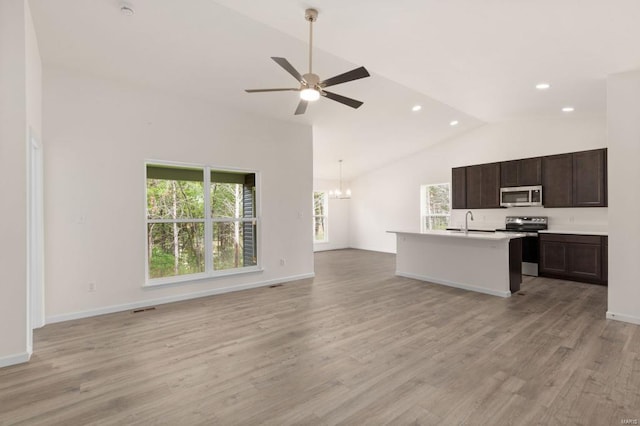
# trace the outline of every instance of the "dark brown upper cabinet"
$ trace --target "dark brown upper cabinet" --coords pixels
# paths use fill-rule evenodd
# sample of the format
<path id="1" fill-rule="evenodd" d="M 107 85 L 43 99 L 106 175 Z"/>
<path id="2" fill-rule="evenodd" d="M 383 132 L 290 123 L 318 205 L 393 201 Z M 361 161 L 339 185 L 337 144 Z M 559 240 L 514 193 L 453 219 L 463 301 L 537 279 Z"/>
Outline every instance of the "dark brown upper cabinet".
<path id="1" fill-rule="evenodd" d="M 542 160 L 541 156 L 536 158 L 524 159 L 519 161 L 518 176 L 518 186 L 527 186 L 542 185 Z"/>
<path id="2" fill-rule="evenodd" d="M 466 167 L 466 208 L 471 209 L 476 209 L 481 208 L 481 199 L 482 177 L 482 166 L 480 165 Z"/>
<path id="3" fill-rule="evenodd" d="M 466 167 L 466 208 L 472 209 L 495 208 L 500 208 L 499 198 L 500 178 L 500 163 L 485 164 Z"/>
<path id="4" fill-rule="evenodd" d="M 601 149 L 502 162 L 460 167 L 452 169 L 452 208 L 459 209 L 499 208 L 500 187 L 528 186 L 543 185 L 543 207 L 607 207 L 607 149 Z"/>
<path id="5" fill-rule="evenodd" d="M 544 207 L 573 207 L 573 154 L 563 154 L 543 157 L 542 161 L 543 175 L 542 183 L 543 187 L 543 203 Z"/>
<path id="6" fill-rule="evenodd" d="M 515 160 L 513 161 L 507 161 L 501 163 L 501 187 L 513 187 L 520 186 L 518 183 L 518 168 L 519 160 Z"/>
<path id="7" fill-rule="evenodd" d="M 606 149 L 600 149 L 573 153 L 573 207 L 601 207 L 607 205 L 606 176 Z"/>
<path id="8" fill-rule="evenodd" d="M 462 209 L 466 208 L 466 199 L 467 195 L 466 188 L 466 167 L 452 168 L 452 184 L 451 193 L 452 209 Z"/>
<path id="9" fill-rule="evenodd" d="M 533 186 L 542 184 L 542 157 L 533 158 L 510 161 L 500 163 L 501 175 L 501 187 Z"/>
<path id="10" fill-rule="evenodd" d="M 500 196 L 499 192 L 500 186 L 500 163 L 493 163 L 489 164 L 481 165 L 482 169 L 481 208 L 500 208 Z"/>
<path id="11" fill-rule="evenodd" d="M 606 169 L 607 155 L 606 149 L 586 151 L 543 157 L 543 207 L 602 207 L 607 206 L 607 173 Z"/>

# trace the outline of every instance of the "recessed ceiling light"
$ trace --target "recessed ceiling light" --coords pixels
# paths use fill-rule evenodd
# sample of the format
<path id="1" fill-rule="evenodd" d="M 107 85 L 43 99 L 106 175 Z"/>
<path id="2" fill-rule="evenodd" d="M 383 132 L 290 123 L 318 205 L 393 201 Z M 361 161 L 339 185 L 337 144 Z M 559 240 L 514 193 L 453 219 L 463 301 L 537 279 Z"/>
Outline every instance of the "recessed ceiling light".
<path id="1" fill-rule="evenodd" d="M 458 122 L 460 121 L 454 120 L 450 122 L 449 125 L 452 126 L 456 126 L 460 123 Z"/>
<path id="2" fill-rule="evenodd" d="M 575 108 L 571 106 L 567 106 L 562 108 L 562 112 L 566 112 L 567 113 L 575 111 Z"/>
<path id="3" fill-rule="evenodd" d="M 415 105 L 412 107 L 412 111 L 416 112 L 421 110 L 422 108 L 422 106 L 420 105 Z"/>
<path id="4" fill-rule="evenodd" d="M 120 9 L 121 13 L 126 16 L 133 16 L 135 13 L 135 11 L 131 5 L 127 4 L 121 4 Z"/>
<path id="5" fill-rule="evenodd" d="M 550 88 L 552 86 L 548 83 L 543 82 L 541 83 L 536 84 L 535 88 L 539 90 L 546 90 Z"/>

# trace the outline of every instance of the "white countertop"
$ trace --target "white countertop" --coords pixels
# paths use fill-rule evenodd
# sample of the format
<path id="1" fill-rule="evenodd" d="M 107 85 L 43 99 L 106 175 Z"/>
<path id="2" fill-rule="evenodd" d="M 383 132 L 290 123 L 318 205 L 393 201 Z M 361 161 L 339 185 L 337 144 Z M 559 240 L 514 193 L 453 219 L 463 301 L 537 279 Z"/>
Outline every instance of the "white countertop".
<path id="1" fill-rule="evenodd" d="M 582 230 L 560 229 L 548 229 L 546 230 L 537 231 L 540 233 L 555 234 L 563 234 L 584 235 L 605 236 L 609 236 L 607 231 L 586 231 Z"/>
<path id="2" fill-rule="evenodd" d="M 467 235 L 462 231 L 433 230 L 435 231 L 415 232 L 393 231 L 396 235 L 396 275 L 425 281 L 431 284 L 439 284 L 504 297 L 511 296 L 511 280 L 509 264 L 510 240 L 523 234 L 513 234 L 470 231 Z"/>
<path id="3" fill-rule="evenodd" d="M 494 241 L 499 240 L 507 240 L 524 237 L 524 234 L 516 233 L 489 232 L 475 231 L 471 231 L 467 234 L 462 231 L 431 230 L 431 231 L 418 232 L 406 231 L 386 231 L 391 233 L 417 235 L 418 236 L 426 236 L 445 237 L 469 239 L 486 240 L 490 240 Z"/>

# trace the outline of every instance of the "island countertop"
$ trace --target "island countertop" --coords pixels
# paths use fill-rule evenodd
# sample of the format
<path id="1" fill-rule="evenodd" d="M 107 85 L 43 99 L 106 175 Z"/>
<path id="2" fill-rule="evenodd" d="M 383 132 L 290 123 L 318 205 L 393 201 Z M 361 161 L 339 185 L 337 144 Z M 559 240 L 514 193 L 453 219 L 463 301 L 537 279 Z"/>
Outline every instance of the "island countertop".
<path id="1" fill-rule="evenodd" d="M 491 232 L 481 231 L 470 231 L 466 234 L 462 231 L 432 230 L 428 231 L 419 232 L 411 231 L 386 231 L 390 233 L 405 234 L 417 236 L 455 238 L 500 241 L 508 241 L 515 238 L 522 238 L 526 234 L 516 233 Z"/>
<path id="2" fill-rule="evenodd" d="M 520 290 L 521 272 L 522 238 L 526 235 L 518 233 L 484 232 L 445 231 L 436 230 L 423 232 L 403 231 L 387 231 L 396 234 L 396 275 L 448 286 L 509 298 L 512 292 Z"/>

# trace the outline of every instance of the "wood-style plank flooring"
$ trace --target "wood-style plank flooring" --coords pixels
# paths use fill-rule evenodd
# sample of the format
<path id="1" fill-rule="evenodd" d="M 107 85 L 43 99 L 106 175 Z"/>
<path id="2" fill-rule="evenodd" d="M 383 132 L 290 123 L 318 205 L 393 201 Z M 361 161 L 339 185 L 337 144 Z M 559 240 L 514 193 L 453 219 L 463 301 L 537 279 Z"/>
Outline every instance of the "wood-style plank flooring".
<path id="1" fill-rule="evenodd" d="M 620 425 L 625 419 L 640 419 L 640 327 L 606 319 L 606 287 L 539 278 L 526 278 L 520 294 L 504 299 L 394 276 L 394 255 L 353 250 L 316 253 L 316 278 L 292 283 L 158 306 L 156 310 L 136 314 L 126 312 L 50 325 L 35 332 L 35 353 L 29 363 L 0 370 L 0 425 L 41 425 L 132 424 L 155 425 L 252 425 L 415 424 L 436 425 L 571 424 Z"/>

